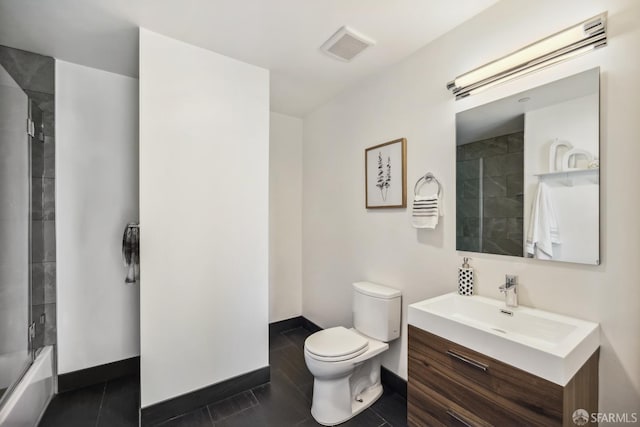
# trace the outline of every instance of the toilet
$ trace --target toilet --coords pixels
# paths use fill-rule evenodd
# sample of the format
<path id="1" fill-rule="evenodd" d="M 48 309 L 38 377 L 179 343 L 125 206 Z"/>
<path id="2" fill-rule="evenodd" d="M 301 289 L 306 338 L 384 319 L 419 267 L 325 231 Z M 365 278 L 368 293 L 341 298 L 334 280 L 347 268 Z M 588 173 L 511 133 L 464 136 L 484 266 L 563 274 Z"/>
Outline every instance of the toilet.
<path id="1" fill-rule="evenodd" d="M 314 333 L 305 340 L 304 353 L 306 365 L 314 377 L 313 395 L 311 413 L 315 420 L 322 425 L 331 426 L 345 422 L 370 406 L 381 396 L 383 391 L 380 379 L 381 354 L 389 348 L 388 342 L 400 337 L 401 321 L 401 291 L 368 282 L 355 282 L 353 286 L 353 318 L 354 328 L 350 329 L 341 326 L 330 328 Z"/>

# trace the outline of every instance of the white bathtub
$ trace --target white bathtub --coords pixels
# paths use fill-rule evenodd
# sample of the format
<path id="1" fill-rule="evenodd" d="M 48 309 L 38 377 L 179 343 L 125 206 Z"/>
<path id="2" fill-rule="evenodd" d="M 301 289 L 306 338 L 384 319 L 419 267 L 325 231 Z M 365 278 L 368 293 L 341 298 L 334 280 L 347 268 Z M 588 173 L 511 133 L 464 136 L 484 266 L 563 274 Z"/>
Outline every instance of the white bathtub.
<path id="1" fill-rule="evenodd" d="M 0 427 L 35 427 L 39 421 L 47 407 L 54 393 L 54 381 L 53 374 L 54 370 L 53 359 L 53 350 L 52 346 L 47 346 L 40 351 L 36 359 L 26 373 L 21 381 L 15 388 L 3 407 L 0 411 Z"/>

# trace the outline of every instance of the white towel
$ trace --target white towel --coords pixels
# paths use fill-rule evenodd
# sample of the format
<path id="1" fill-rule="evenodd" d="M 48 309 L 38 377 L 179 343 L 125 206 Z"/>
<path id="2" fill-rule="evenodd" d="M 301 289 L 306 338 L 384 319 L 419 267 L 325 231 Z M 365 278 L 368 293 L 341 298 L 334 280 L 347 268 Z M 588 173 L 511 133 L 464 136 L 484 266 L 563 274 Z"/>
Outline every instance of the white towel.
<path id="1" fill-rule="evenodd" d="M 438 223 L 440 214 L 440 202 L 437 194 L 430 196 L 421 196 L 417 195 L 414 197 L 412 213 L 412 225 L 416 228 L 426 228 L 435 229 Z"/>
<path id="2" fill-rule="evenodd" d="M 526 249 L 528 256 L 541 259 L 553 259 L 553 244 L 561 244 L 558 227 L 558 221 L 552 203 L 547 185 L 541 182 L 538 186 L 538 190 L 532 208 L 529 229 L 527 234 Z"/>

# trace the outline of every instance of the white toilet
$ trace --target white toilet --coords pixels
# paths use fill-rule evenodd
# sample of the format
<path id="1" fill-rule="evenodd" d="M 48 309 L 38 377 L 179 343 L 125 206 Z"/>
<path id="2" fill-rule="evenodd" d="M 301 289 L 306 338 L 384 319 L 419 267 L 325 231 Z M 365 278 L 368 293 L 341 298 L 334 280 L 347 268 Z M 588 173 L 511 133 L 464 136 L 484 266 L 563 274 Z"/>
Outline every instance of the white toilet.
<path id="1" fill-rule="evenodd" d="M 353 286 L 353 311 L 354 329 L 347 329 L 341 326 L 327 329 L 314 333 L 306 339 L 304 349 L 305 362 L 309 370 L 314 376 L 313 398 L 311 412 L 315 420 L 322 425 L 331 426 L 345 422 L 373 404 L 381 395 L 383 390 L 380 380 L 380 355 L 389 348 L 388 342 L 400 337 L 401 319 L 401 291 L 368 282 L 355 282 Z"/>

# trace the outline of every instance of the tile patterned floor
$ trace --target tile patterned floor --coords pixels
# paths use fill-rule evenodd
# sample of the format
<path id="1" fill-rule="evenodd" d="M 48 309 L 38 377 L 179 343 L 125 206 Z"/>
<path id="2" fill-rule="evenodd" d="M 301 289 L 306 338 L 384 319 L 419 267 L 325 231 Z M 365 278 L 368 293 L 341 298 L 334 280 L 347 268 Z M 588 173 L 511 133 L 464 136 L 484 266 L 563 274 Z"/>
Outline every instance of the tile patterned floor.
<path id="1" fill-rule="evenodd" d="M 313 378 L 306 368 L 303 353 L 304 340 L 311 333 L 302 327 L 270 336 L 271 382 L 159 424 L 159 427 L 298 427 L 320 426 L 312 418 L 310 412 Z M 137 378 L 125 378 L 56 396 L 47 410 L 40 426 L 45 427 L 105 426 L 124 427 L 137 425 L 138 385 Z M 386 391 L 372 407 L 340 426 L 349 427 L 407 427 L 406 400 L 397 393 Z"/>
<path id="2" fill-rule="evenodd" d="M 125 377 L 85 388 L 68 392 L 55 396 L 46 411 L 39 425 L 45 427 L 51 426 L 62 427 L 134 427 L 138 425 L 139 390 L 139 379 L 135 377 Z"/>

